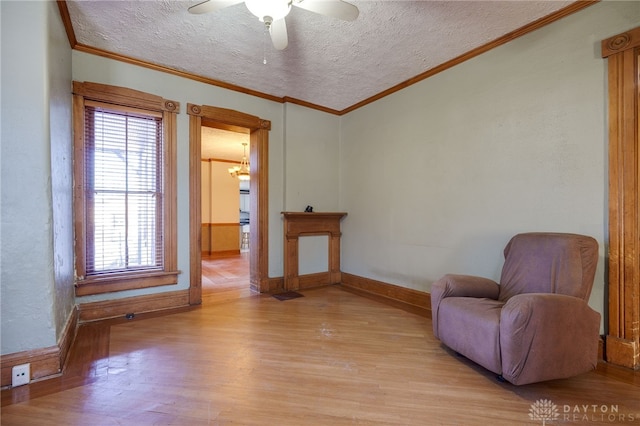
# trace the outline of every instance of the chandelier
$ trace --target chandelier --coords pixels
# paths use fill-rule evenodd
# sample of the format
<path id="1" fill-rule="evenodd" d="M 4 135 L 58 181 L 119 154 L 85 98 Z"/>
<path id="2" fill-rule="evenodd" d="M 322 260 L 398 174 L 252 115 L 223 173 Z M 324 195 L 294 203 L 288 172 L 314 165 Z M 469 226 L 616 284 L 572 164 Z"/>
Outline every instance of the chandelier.
<path id="1" fill-rule="evenodd" d="M 248 181 L 250 178 L 250 173 L 249 164 L 247 160 L 246 154 L 246 150 L 247 142 L 242 143 L 243 147 L 243 155 L 240 166 L 235 166 L 228 169 L 229 172 L 232 177 L 237 178 L 242 181 Z"/>

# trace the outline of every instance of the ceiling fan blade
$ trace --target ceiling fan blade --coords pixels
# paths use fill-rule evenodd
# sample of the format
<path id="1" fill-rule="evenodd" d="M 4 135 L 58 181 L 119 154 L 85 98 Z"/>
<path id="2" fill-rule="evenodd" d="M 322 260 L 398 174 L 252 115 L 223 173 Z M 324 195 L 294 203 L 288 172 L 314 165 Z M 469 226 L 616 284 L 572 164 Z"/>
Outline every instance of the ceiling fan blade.
<path id="1" fill-rule="evenodd" d="M 272 22 L 269 28 L 270 33 L 273 45 L 278 50 L 282 50 L 286 48 L 288 44 L 288 39 L 287 32 L 286 23 L 284 18 L 277 20 Z"/>
<path id="2" fill-rule="evenodd" d="M 294 0 L 293 5 L 297 6 L 303 9 L 316 13 L 347 21 L 353 21 L 358 17 L 359 11 L 356 6 L 341 0 Z"/>
<path id="3" fill-rule="evenodd" d="M 201 14 L 213 12 L 233 5 L 238 4 L 243 2 L 243 0 L 205 0 L 205 1 L 196 5 L 192 6 L 188 8 L 189 13 L 196 14 Z"/>

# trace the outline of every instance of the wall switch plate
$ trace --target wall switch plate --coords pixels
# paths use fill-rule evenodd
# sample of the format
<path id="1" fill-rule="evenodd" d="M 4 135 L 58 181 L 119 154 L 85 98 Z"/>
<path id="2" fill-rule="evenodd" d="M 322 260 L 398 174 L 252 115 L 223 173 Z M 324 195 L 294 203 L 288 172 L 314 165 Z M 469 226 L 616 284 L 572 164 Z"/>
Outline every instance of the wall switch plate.
<path id="1" fill-rule="evenodd" d="M 15 387 L 27 384 L 30 382 L 30 365 L 28 362 L 27 364 L 17 365 L 12 367 L 12 387 Z"/>

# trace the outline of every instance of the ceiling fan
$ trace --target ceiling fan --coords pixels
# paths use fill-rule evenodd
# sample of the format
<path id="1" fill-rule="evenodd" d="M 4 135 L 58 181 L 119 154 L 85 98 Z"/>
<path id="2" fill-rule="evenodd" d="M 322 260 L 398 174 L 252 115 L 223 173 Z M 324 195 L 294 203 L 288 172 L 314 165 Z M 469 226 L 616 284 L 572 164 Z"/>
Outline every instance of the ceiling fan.
<path id="1" fill-rule="evenodd" d="M 270 34 L 274 47 L 279 50 L 285 49 L 288 44 L 287 30 L 285 20 L 292 7 L 296 6 L 309 11 L 347 21 L 353 21 L 358 17 L 359 11 L 356 6 L 341 0 L 244 0 L 245 4 L 251 13 L 264 23 Z M 243 0 L 207 0 L 189 8 L 188 11 L 193 14 L 202 14 L 216 11 L 243 2 Z"/>

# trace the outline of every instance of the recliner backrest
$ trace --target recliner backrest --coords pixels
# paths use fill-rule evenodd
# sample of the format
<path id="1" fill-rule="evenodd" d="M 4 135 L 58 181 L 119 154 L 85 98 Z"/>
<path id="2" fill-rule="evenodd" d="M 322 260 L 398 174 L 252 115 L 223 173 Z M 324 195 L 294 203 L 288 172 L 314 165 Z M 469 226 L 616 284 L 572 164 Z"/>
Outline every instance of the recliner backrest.
<path id="1" fill-rule="evenodd" d="M 501 273 L 499 300 L 506 301 L 515 295 L 525 293 L 555 293 L 573 296 L 588 301 L 593 284 L 598 260 L 598 242 L 591 237 L 582 235 L 561 233 L 524 233 L 514 236 L 504 248 L 505 262 Z"/>

